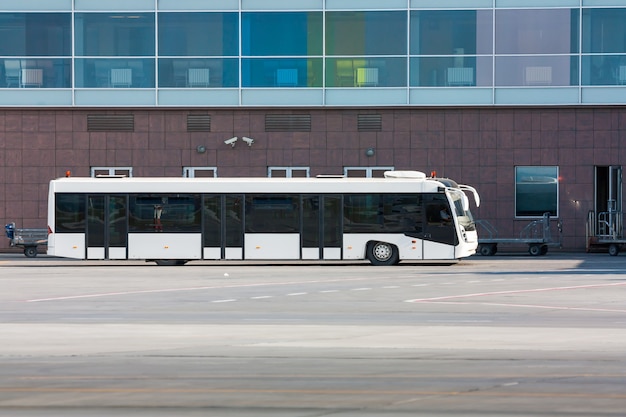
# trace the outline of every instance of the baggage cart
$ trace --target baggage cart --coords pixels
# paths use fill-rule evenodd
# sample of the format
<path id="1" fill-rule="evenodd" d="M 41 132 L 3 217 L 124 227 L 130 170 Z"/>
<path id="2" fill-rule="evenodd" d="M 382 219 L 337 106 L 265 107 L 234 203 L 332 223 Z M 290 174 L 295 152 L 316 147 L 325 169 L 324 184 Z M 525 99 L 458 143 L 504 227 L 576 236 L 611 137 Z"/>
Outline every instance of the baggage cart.
<path id="1" fill-rule="evenodd" d="M 520 233 L 519 237 L 506 238 L 498 237 L 497 229 L 487 220 L 477 220 L 476 223 L 479 228 L 479 243 L 477 252 L 485 256 L 496 255 L 499 244 L 524 245 L 528 245 L 528 251 L 531 255 L 536 256 L 547 254 L 549 246 L 556 246 L 561 247 L 562 239 L 562 220 L 556 221 L 556 227 L 558 231 L 558 240 L 553 240 L 552 236 L 550 214 L 546 212 L 541 219 L 532 221 L 527 225 L 523 229 Z"/>
<path id="2" fill-rule="evenodd" d="M 16 228 L 14 222 L 5 225 L 5 232 L 10 241 L 10 247 L 19 247 L 23 248 L 24 254 L 27 257 L 32 258 L 37 256 L 39 245 L 47 245 L 48 233 L 47 229 L 25 228 Z"/>
<path id="3" fill-rule="evenodd" d="M 610 256 L 617 256 L 626 246 L 626 238 L 623 232 L 623 215 L 622 211 L 612 210 L 597 213 L 593 210 L 588 213 L 586 228 L 586 246 L 587 252 L 597 249 L 607 250 Z"/>

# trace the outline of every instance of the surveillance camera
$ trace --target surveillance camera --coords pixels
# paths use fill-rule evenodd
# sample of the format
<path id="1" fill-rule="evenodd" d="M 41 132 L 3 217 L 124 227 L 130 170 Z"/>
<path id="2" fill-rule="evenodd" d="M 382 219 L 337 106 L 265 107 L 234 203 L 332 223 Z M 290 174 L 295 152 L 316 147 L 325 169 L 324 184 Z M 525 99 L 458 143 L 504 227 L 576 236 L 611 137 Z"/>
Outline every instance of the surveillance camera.
<path id="1" fill-rule="evenodd" d="M 233 137 L 233 138 L 228 139 L 224 141 L 225 144 L 230 145 L 233 147 L 235 146 L 236 142 L 238 139 L 237 137 Z"/>
<path id="2" fill-rule="evenodd" d="M 246 142 L 247 145 L 250 146 L 254 143 L 254 139 L 246 137 L 244 137 L 242 138 L 244 142 Z"/>

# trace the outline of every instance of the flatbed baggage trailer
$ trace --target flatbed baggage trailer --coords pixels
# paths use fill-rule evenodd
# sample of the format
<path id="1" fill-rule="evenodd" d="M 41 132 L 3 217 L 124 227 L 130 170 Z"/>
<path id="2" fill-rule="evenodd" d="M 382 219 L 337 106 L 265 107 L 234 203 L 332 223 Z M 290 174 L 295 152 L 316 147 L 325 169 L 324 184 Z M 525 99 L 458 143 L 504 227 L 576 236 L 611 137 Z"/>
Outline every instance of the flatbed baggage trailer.
<path id="1" fill-rule="evenodd" d="M 47 245 L 48 233 L 48 229 L 24 228 L 16 228 L 14 222 L 5 225 L 5 232 L 10 241 L 10 247 L 23 247 L 24 255 L 31 258 L 37 256 L 39 245 Z"/>
<path id="2" fill-rule="evenodd" d="M 491 223 L 486 220 L 477 220 L 476 224 L 480 227 L 477 252 L 485 256 L 496 255 L 499 244 L 528 245 L 528 250 L 531 255 L 536 256 L 547 254 L 549 246 L 556 246 L 561 247 L 562 239 L 562 220 L 556 222 L 559 237 L 557 241 L 553 240 L 551 231 L 550 214 L 545 212 L 542 219 L 531 221 L 520 233 L 519 237 L 515 238 L 500 238 L 496 229 Z"/>

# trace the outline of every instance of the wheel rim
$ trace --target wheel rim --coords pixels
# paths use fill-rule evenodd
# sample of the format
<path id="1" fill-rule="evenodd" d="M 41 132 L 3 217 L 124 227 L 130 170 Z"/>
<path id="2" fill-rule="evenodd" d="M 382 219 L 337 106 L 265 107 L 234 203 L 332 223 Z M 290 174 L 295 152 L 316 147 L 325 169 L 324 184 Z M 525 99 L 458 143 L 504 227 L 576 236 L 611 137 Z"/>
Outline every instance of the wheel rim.
<path id="1" fill-rule="evenodd" d="M 391 246 L 388 244 L 383 243 L 379 243 L 374 246 L 373 250 L 373 254 L 376 259 L 380 261 L 386 261 L 390 259 L 392 255 L 393 252 Z"/>

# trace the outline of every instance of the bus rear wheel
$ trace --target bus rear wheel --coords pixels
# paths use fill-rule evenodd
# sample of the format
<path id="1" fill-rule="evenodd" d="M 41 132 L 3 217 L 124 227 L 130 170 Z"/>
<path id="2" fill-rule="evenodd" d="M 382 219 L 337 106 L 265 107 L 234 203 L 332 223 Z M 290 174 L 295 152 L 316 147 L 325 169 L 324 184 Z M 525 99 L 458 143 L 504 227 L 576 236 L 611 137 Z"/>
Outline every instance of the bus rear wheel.
<path id="1" fill-rule="evenodd" d="M 372 265 L 380 266 L 393 265 L 399 262 L 399 255 L 397 247 L 395 245 L 385 242 L 369 242 L 367 250 L 367 257 Z"/>

